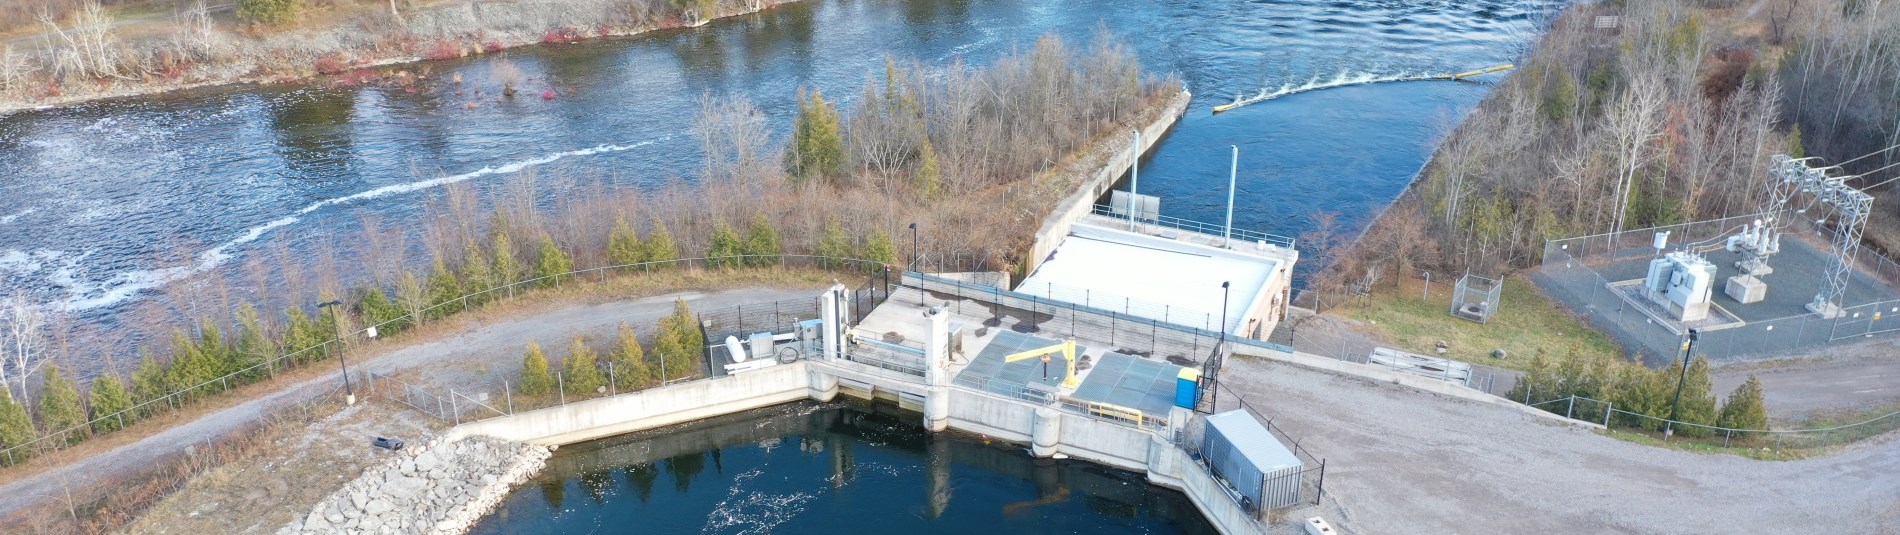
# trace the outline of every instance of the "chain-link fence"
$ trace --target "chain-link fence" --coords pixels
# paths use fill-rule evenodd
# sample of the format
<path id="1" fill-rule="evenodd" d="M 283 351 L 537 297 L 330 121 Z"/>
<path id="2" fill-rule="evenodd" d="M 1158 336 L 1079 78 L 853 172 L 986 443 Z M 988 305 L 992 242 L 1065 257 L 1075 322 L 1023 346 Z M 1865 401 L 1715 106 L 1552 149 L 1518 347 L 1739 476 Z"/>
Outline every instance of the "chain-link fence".
<path id="1" fill-rule="evenodd" d="M 1796 220 L 1783 231 L 1782 252 L 1769 261 L 1777 270 L 1765 278 L 1769 283 L 1768 301 L 1745 305 L 1718 295 L 1716 304 L 1733 313 L 1740 322 L 1700 329 L 1697 352 L 1717 360 L 1793 353 L 1833 343 L 1850 341 L 1900 331 L 1900 294 L 1894 289 L 1900 281 L 1900 264 L 1862 247 L 1858 253 L 1842 313 L 1833 319 L 1804 311 L 1801 305 L 1810 300 L 1821 284 L 1821 266 L 1832 252 L 1826 244 L 1810 243 L 1803 238 L 1820 230 L 1803 220 Z M 1644 277 L 1648 260 L 1658 253 L 1652 246 L 1655 233 L 1669 231 L 1672 244 L 1704 244 L 1720 268 L 1733 259 L 1718 248 L 1723 238 L 1753 220 L 1749 216 L 1546 242 L 1542 264 L 1532 273 L 1532 281 L 1547 294 L 1583 317 L 1595 328 L 1616 338 L 1627 350 L 1653 365 L 1676 359 L 1686 339 L 1682 329 L 1650 315 L 1609 284 Z"/>
<path id="2" fill-rule="evenodd" d="M 1527 391 L 1525 400 L 1529 406 L 1574 419 L 1596 423 L 1614 431 L 1644 433 L 1671 441 L 1692 441 L 1724 447 L 1791 449 L 1804 449 L 1840 446 L 1900 429 L 1900 410 L 1840 425 L 1800 429 L 1739 429 L 1671 420 L 1619 409 L 1611 402 L 1573 395 L 1533 402 L 1534 394 Z"/>

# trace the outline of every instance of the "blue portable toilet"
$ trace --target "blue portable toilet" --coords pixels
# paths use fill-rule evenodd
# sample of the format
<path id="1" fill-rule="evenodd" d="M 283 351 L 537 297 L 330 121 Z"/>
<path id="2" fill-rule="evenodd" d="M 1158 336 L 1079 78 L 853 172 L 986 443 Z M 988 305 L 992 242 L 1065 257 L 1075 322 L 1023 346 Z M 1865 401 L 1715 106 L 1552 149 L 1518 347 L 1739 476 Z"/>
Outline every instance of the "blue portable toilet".
<path id="1" fill-rule="evenodd" d="M 1177 386 L 1175 396 L 1175 405 L 1182 408 L 1195 409 L 1198 401 L 1198 383 L 1201 375 L 1197 369 L 1182 367 L 1177 377 Z"/>

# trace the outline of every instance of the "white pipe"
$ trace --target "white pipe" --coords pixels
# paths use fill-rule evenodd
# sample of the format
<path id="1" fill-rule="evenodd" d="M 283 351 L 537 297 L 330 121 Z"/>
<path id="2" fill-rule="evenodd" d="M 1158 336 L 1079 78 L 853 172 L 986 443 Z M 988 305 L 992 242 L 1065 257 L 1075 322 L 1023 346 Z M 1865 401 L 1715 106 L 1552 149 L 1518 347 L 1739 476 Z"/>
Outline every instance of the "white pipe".
<path id="1" fill-rule="evenodd" d="M 1228 247 L 1231 240 L 1231 236 L 1237 174 L 1238 149 L 1237 145 L 1232 146 L 1232 162 L 1230 168 L 1230 181 L 1224 235 L 1223 247 Z"/>

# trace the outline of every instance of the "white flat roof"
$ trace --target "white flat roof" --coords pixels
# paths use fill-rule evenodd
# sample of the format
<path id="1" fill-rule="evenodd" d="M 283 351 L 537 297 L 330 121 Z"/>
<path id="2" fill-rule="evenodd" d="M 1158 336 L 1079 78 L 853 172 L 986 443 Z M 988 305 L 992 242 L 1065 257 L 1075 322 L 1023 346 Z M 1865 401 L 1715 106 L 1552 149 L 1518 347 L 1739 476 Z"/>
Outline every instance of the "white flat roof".
<path id="1" fill-rule="evenodd" d="M 1279 260 L 1131 232 L 1078 224 L 1051 255 L 1016 290 L 1020 292 L 1188 326 L 1211 328 L 1222 320 L 1222 282 L 1231 282 L 1226 309 L 1226 332 L 1236 332 L 1267 282 L 1281 266 Z"/>

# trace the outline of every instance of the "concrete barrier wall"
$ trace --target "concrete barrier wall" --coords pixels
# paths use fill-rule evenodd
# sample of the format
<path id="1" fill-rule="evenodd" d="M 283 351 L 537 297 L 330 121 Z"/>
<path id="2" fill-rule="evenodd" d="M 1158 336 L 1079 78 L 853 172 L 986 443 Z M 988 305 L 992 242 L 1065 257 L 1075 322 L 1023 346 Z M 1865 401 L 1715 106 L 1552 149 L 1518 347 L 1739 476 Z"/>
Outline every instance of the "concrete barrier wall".
<path id="1" fill-rule="evenodd" d="M 1602 425 L 1570 419 L 1474 389 L 1445 381 L 1403 373 L 1377 366 L 1346 361 L 1304 353 L 1285 353 L 1264 348 L 1235 344 L 1233 354 L 1278 361 L 1313 369 L 1395 384 L 1439 395 L 1507 406 L 1528 414 L 1576 425 L 1602 430 Z"/>
<path id="2" fill-rule="evenodd" d="M 1035 417 L 1035 407 L 1025 403 L 957 388 L 950 388 L 950 426 L 958 430 L 983 434 L 1010 442 L 1031 443 Z"/>
<path id="3" fill-rule="evenodd" d="M 1264 533 L 1262 525 L 1243 510 L 1226 491 L 1223 485 L 1209 473 L 1195 465 L 1193 460 L 1179 448 L 1167 447 L 1163 455 L 1173 457 L 1166 463 L 1178 468 L 1175 479 L 1180 489 L 1219 532 L 1228 535 L 1258 535 Z"/>
<path id="4" fill-rule="evenodd" d="M 804 361 L 736 375 L 694 381 L 498 417 L 457 426 L 446 433 L 451 439 L 475 435 L 484 435 L 514 441 L 545 445 L 562 445 L 780 404 L 808 398 L 808 366 Z"/>
<path id="5" fill-rule="evenodd" d="M 1059 451 L 1073 457 L 1136 472 L 1148 472 L 1152 434 L 1138 429 L 1077 414 L 1063 412 L 1059 436 Z"/>
<path id="6" fill-rule="evenodd" d="M 1117 148 L 1099 164 L 1091 162 L 1076 162 L 1075 166 L 1097 165 L 1094 170 L 1085 175 L 1075 191 L 1061 200 L 1046 218 L 1036 234 L 1022 273 L 1033 273 L 1042 260 L 1048 257 L 1067 234 L 1075 222 L 1092 211 L 1095 201 L 1108 191 L 1121 175 L 1127 172 L 1135 160 L 1128 151 Z M 1172 126 L 1185 111 L 1192 95 L 1184 90 L 1169 102 L 1160 117 L 1142 129 L 1141 151 L 1144 155 Z M 1132 139 L 1114 136 L 1103 142 L 1115 147 L 1128 146 Z"/>

